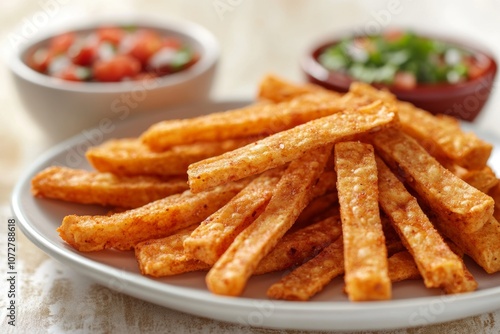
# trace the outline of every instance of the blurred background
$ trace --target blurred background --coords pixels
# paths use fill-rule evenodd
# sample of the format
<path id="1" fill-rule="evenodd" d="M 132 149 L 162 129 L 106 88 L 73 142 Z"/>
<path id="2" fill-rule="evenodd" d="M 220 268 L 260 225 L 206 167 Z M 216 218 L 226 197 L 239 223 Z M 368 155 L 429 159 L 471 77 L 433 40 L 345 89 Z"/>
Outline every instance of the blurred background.
<path id="1" fill-rule="evenodd" d="M 213 90 L 213 98 L 229 98 L 252 97 L 259 79 L 266 73 L 272 72 L 295 81 L 305 80 L 297 62 L 314 42 L 339 33 L 352 30 L 367 32 L 376 32 L 388 27 L 408 27 L 471 40 L 487 46 L 498 57 L 500 53 L 500 22 L 497 16 L 500 11 L 500 1 L 494 0 L 460 1 L 454 0 L 433 1 L 399 0 L 255 0 L 110 0 L 104 1 L 90 0 L 1 0 L 0 5 L 0 45 L 2 52 L 0 67 L 0 102 L 2 106 L 0 113 L 0 136 L 9 136 L 8 143 L 0 139 L 1 150 L 16 150 L 15 135 L 32 137 L 37 144 L 41 138 L 37 138 L 37 130 L 23 112 L 15 93 L 12 89 L 9 75 L 5 65 L 6 57 L 5 49 L 18 43 L 18 36 L 29 38 L 31 34 L 55 24 L 76 19 L 103 14 L 142 13 L 163 17 L 176 17 L 191 20 L 209 29 L 219 41 L 222 53 Z M 493 97 L 488 106 L 488 113 L 498 109 L 500 95 L 493 93 Z M 494 124 L 481 124 L 481 118 L 476 121 L 480 126 L 495 131 Z"/>
<path id="2" fill-rule="evenodd" d="M 220 43 L 221 55 L 212 94 L 213 99 L 253 98 L 259 79 L 267 73 L 274 73 L 290 80 L 300 82 L 305 80 L 299 66 L 300 57 L 317 41 L 347 31 L 377 32 L 388 27 L 407 27 L 467 39 L 488 47 L 498 60 L 500 56 L 500 1 L 494 0 L 333 0 L 107 0 L 0 0 L 0 171 L 0 199 L 7 204 L 11 189 L 22 170 L 48 147 L 44 137 L 30 119 L 17 97 L 6 65 L 8 49 L 16 44 L 19 37 L 28 38 L 33 34 L 54 24 L 104 14 L 138 13 L 148 14 L 167 19 L 171 17 L 191 20 L 205 27 L 212 32 Z M 499 124 L 483 120 L 489 115 L 500 112 L 500 93 L 496 82 L 485 111 L 475 122 L 479 129 L 500 134 Z M 2 216 L 8 216 L 8 206 L 2 206 Z"/>

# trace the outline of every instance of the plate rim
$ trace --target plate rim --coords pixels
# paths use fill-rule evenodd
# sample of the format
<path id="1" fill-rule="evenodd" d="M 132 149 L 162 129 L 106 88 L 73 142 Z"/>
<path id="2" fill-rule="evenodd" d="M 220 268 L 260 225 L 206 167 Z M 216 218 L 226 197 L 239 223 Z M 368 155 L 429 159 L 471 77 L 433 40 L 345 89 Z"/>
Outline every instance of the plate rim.
<path id="1" fill-rule="evenodd" d="M 81 133 L 50 148 L 39 156 L 19 177 L 11 196 L 11 208 L 21 230 L 28 239 L 49 256 L 94 280 L 114 290 L 164 307 L 168 307 L 179 311 L 222 321 L 265 328 L 305 330 L 378 330 L 416 327 L 422 325 L 435 324 L 493 311 L 500 307 L 491 305 L 475 308 L 462 313 L 456 311 L 457 307 L 452 305 L 460 302 L 471 306 L 485 298 L 500 298 L 500 286 L 453 296 L 453 303 L 449 304 L 456 312 L 443 311 L 439 317 L 425 323 L 410 323 L 392 318 L 389 324 L 384 317 L 380 317 L 381 312 L 392 311 L 401 314 L 427 307 L 448 296 L 431 296 L 375 302 L 357 303 L 341 301 L 310 301 L 303 303 L 242 297 L 237 298 L 214 295 L 207 291 L 200 291 L 155 280 L 137 273 L 127 271 L 86 257 L 79 253 L 54 244 L 36 229 L 36 223 L 30 222 L 22 210 L 22 200 L 28 190 L 32 176 L 64 150 L 79 144 L 86 139 Z M 212 106 L 224 106 L 234 104 L 248 105 L 252 99 L 226 99 L 190 104 L 158 112 L 166 115 L 187 108 L 194 108 L 208 103 Z M 148 114 L 132 117 L 116 126 L 127 127 Z M 356 315 L 351 313 L 363 314 L 365 321 L 358 319 L 354 325 L 344 320 Z M 134 290 L 123 288 L 118 282 L 115 286 L 109 283 L 109 279 L 115 279 L 121 276 L 122 283 Z M 231 312 L 221 314 L 210 312 L 214 306 L 218 308 L 228 308 Z M 489 140 L 494 139 L 500 146 L 500 140 L 490 133 L 486 135 Z M 316 314 L 317 321 L 311 321 L 311 312 Z M 165 294 L 176 299 L 174 303 L 165 297 Z M 158 291 L 163 292 L 163 300 L 159 300 Z M 473 129 L 473 125 L 465 125 L 466 130 Z M 272 303 L 272 311 L 261 308 L 270 307 Z M 255 319 L 250 318 L 255 314 Z M 148 294 L 146 299 L 144 293 Z"/>

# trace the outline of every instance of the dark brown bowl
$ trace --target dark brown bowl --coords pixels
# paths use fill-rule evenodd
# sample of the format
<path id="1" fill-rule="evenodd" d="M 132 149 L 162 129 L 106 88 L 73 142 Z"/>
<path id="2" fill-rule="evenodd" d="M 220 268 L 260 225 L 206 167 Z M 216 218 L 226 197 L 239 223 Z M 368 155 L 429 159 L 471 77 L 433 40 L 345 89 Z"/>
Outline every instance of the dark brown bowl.
<path id="1" fill-rule="evenodd" d="M 420 84 L 412 89 L 402 89 L 381 84 L 373 84 L 378 88 L 386 88 L 394 94 L 401 100 L 410 102 L 418 107 L 436 114 L 446 114 L 464 120 L 472 122 L 483 108 L 490 95 L 497 70 L 497 63 L 492 55 L 480 48 L 461 42 L 457 42 L 447 39 L 431 37 L 435 39 L 444 40 L 471 51 L 480 57 L 486 57 L 490 61 L 487 70 L 479 77 L 463 82 L 455 84 Z M 349 86 L 354 80 L 349 76 L 343 73 L 328 70 L 319 63 L 318 56 L 327 48 L 340 42 L 341 38 L 324 43 L 312 48 L 301 61 L 301 67 L 309 82 L 313 83 L 338 92 L 345 92 L 349 90 Z"/>

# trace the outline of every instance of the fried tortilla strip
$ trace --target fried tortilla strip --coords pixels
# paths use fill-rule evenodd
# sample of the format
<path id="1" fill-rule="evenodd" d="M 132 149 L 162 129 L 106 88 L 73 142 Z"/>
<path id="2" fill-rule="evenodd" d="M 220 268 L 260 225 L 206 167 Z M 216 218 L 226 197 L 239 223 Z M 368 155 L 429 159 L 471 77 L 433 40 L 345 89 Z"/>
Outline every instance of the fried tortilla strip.
<path id="1" fill-rule="evenodd" d="M 426 287 L 431 288 L 442 288 L 449 285 L 455 280 L 462 280 L 466 278 L 460 276 L 463 272 L 461 259 L 453 253 L 420 207 L 417 201 L 380 158 L 376 157 L 378 173 L 379 203 L 383 210 L 390 219 L 394 228 L 398 233 L 405 246 L 413 257 L 422 276 Z"/>
<path id="2" fill-rule="evenodd" d="M 498 184 L 498 180 L 493 170 L 489 166 L 485 166 L 485 167 L 479 170 L 468 170 L 457 165 L 456 165 L 451 168 L 446 167 L 452 171 L 455 175 L 469 184 L 482 192 L 487 193 L 494 187 Z"/>
<path id="3" fill-rule="evenodd" d="M 86 158 L 96 170 L 103 172 L 109 172 L 119 175 L 186 175 L 187 168 L 192 163 L 227 152 L 255 141 L 261 137 L 248 137 L 250 138 L 232 139 L 219 142 L 199 143 L 175 146 L 164 152 L 154 152 L 138 138 L 129 138 L 109 140 L 98 146 L 89 148 L 86 153 Z"/>
<path id="4" fill-rule="evenodd" d="M 474 291 L 478 288 L 478 283 L 470 272 L 465 265 L 465 264 L 461 258 L 460 260 L 462 267 L 461 272 L 457 278 L 448 283 L 443 286 L 443 289 L 446 294 L 454 294 Z"/>
<path id="5" fill-rule="evenodd" d="M 398 234 L 392 225 L 388 217 L 387 217 L 382 210 L 381 215 L 382 228 L 384 235 L 387 252 L 389 257 L 399 252 L 407 250 L 403 244 Z"/>
<path id="6" fill-rule="evenodd" d="M 293 229 L 297 227 L 302 227 L 311 223 L 316 222 L 324 217 L 324 214 L 329 215 L 331 210 L 338 202 L 338 196 L 336 191 L 332 192 L 329 192 L 321 196 L 314 198 L 301 213 L 294 224 Z"/>
<path id="7" fill-rule="evenodd" d="M 259 263 L 276 245 L 281 238 L 291 227 L 300 213 L 310 201 L 311 191 L 321 174 L 331 153 L 332 145 L 326 146 L 307 152 L 300 158 L 291 162 L 276 187 L 274 193 L 265 210 L 256 220 L 237 236 L 231 245 L 215 264 L 206 276 L 206 282 L 209 290 L 217 294 L 236 296 L 242 293 L 250 276 L 253 274 Z"/>
<path id="8" fill-rule="evenodd" d="M 470 233 L 479 230 L 488 219 L 492 216 L 494 203 L 493 199 L 460 179 L 440 164 L 419 145 L 414 139 L 397 129 L 387 129 L 374 134 L 373 141 L 378 153 L 393 170 L 397 170 L 405 180 L 438 215 L 442 221 L 454 228 L 466 233 Z"/>
<path id="9" fill-rule="evenodd" d="M 449 116 L 441 115 L 438 117 L 407 102 L 397 101 L 396 103 L 401 124 L 402 130 L 414 138 L 432 155 L 438 158 L 443 157 L 450 159 L 458 165 L 468 169 L 481 169 L 485 167 L 492 150 L 492 145 L 482 140 L 472 133 L 466 133 L 460 128 L 460 124 Z M 350 92 L 364 98 L 368 98 L 369 101 L 380 100 L 388 102 L 395 102 L 396 98 L 390 92 L 378 90 L 367 84 L 356 82 L 351 85 Z"/>
<path id="10" fill-rule="evenodd" d="M 269 298 L 297 301 L 306 301 L 310 299 L 324 288 L 331 280 L 340 275 L 344 274 L 344 261 L 342 237 L 341 237 L 323 249 L 318 255 L 302 265 L 298 267 L 268 289 L 267 294 Z M 417 267 L 411 255 L 406 251 L 402 251 L 391 256 L 388 260 L 388 274 L 392 283 L 412 279 L 418 279 L 421 277 Z"/>
<path id="11" fill-rule="evenodd" d="M 177 177 L 168 179 L 150 176 L 123 177 L 114 175 L 110 173 L 101 173 L 78 169 L 56 166 L 52 166 L 43 170 L 32 178 L 32 192 L 34 196 L 55 199 L 84 204 L 97 204 L 105 206 L 114 206 L 126 208 L 135 208 L 165 197 L 182 192 L 188 189 L 187 180 L 183 177 Z"/>
<path id="12" fill-rule="evenodd" d="M 340 98 L 341 94 L 328 90 L 316 85 L 308 84 L 297 85 L 284 80 L 277 76 L 273 75 L 267 75 L 261 80 L 259 87 L 258 96 L 259 98 L 277 103 L 295 98 L 299 96 L 313 93 L 324 94 L 329 94 L 334 98 Z"/>
<path id="13" fill-rule="evenodd" d="M 263 274 L 283 270 L 301 264 L 314 256 L 326 246 L 337 239 L 341 234 L 339 213 L 336 216 L 317 223 L 290 234 L 285 235 L 268 255 L 261 260 L 254 274 Z M 195 271 L 208 271 L 211 266 L 190 256 L 183 246 L 184 241 L 198 225 L 193 225 L 168 237 L 140 242 L 135 247 L 135 254 L 142 274 L 157 277 L 170 276 Z"/>
<path id="14" fill-rule="evenodd" d="M 500 224 L 493 216 L 478 230 L 472 233 L 465 233 L 461 230 L 444 222 L 440 217 L 431 215 L 432 213 L 427 212 L 431 220 L 438 229 L 455 243 L 463 252 L 469 256 L 488 273 L 494 273 L 500 271 Z"/>
<path id="15" fill-rule="evenodd" d="M 392 283 L 407 280 L 417 279 L 421 278 L 420 272 L 411 254 L 407 251 L 401 251 L 396 253 L 389 257 L 388 261 L 389 273 L 389 277 Z"/>
<path id="16" fill-rule="evenodd" d="M 391 298 L 391 284 L 388 274 L 387 251 L 379 212 L 377 166 L 375 161 L 374 150 L 371 145 L 358 142 L 342 142 L 335 145 L 334 151 L 335 161 L 335 167 L 338 179 L 337 184 L 343 232 L 346 291 L 351 301 L 385 300 Z"/>
<path id="17" fill-rule="evenodd" d="M 135 256 L 139 265 L 140 272 L 144 275 L 148 275 L 154 277 L 159 277 L 170 276 L 195 271 L 204 271 L 209 270 L 210 266 L 199 260 L 192 258 L 184 251 L 183 242 L 198 225 L 193 225 L 174 234 L 165 238 L 148 240 L 138 243 L 134 248 Z"/>
<path id="18" fill-rule="evenodd" d="M 295 267 L 302 264 L 307 260 L 312 258 L 317 255 L 320 251 L 340 237 L 342 232 L 341 227 L 340 214 L 337 207 L 335 214 L 325 219 L 287 234 L 279 241 L 274 249 L 265 257 L 260 262 L 254 273 L 256 275 L 287 269 L 291 267 Z"/>
<path id="19" fill-rule="evenodd" d="M 273 299 L 280 299 L 298 301 L 306 301 L 323 289 L 332 279 L 344 273 L 344 261 L 342 237 L 341 237 L 326 247 L 316 256 L 302 265 L 298 267 L 279 281 L 271 286 L 267 291 L 267 296 Z"/>
<path id="20" fill-rule="evenodd" d="M 271 197 L 274 189 L 279 181 L 284 168 L 276 168 L 268 171 L 258 176 L 247 186 L 224 206 L 202 222 L 184 242 L 184 246 L 187 253 L 192 257 L 202 261 L 208 264 L 213 265 L 227 249 L 238 234 L 242 231 L 260 215 L 265 208 Z"/>
<path id="21" fill-rule="evenodd" d="M 300 96 L 294 99 L 276 104 L 258 104 L 238 109 L 206 115 L 188 119 L 163 121 L 153 125 L 141 135 L 141 140 L 155 151 L 162 151 L 176 145 L 198 142 L 208 142 L 263 134 L 267 135 L 288 129 L 306 122 L 342 111 L 345 106 L 330 95 L 309 94 Z"/>
<path id="22" fill-rule="evenodd" d="M 397 122 L 397 116 L 390 106 L 385 105 L 380 102 L 376 102 L 368 106 L 359 108 L 355 110 L 338 113 L 300 125 L 288 130 L 280 132 L 238 149 L 190 165 L 188 170 L 189 184 L 192 191 L 197 192 L 217 185 L 236 180 L 279 166 L 298 158 L 303 152 L 335 142 L 352 139 L 365 133 L 393 125 Z"/>
<path id="23" fill-rule="evenodd" d="M 61 238 L 79 251 L 87 252 L 113 248 L 121 250 L 130 250 L 138 243 L 146 240 L 164 237 L 172 234 L 178 230 L 200 222 L 224 205 L 242 189 L 249 181 L 243 180 L 236 183 L 229 183 L 205 192 L 193 194 L 188 190 L 180 194 L 176 194 L 150 203 L 138 208 L 107 216 L 83 216 L 71 215 L 64 217 L 61 225 L 57 230 Z"/>
<path id="24" fill-rule="evenodd" d="M 464 132 L 460 127 L 459 123 L 454 123 L 446 119 L 446 116 L 436 117 L 427 111 L 417 108 L 408 102 L 398 102 L 398 108 L 399 114 L 402 125 L 402 129 L 407 133 L 418 140 L 431 154 L 437 157 L 442 156 L 449 158 L 455 163 L 467 169 L 481 169 L 485 167 L 490 156 L 493 148 L 491 144 L 484 141 L 471 132 Z"/>

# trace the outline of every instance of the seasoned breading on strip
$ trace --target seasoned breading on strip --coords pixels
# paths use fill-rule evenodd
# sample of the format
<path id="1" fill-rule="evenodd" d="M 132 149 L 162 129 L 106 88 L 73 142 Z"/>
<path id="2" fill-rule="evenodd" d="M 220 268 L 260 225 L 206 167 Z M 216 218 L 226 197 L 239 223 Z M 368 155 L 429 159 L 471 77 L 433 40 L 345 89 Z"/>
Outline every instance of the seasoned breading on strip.
<path id="1" fill-rule="evenodd" d="M 269 298 L 297 301 L 306 301 L 310 299 L 324 288 L 331 280 L 340 275 L 344 274 L 344 261 L 342 237 L 340 238 L 323 249 L 318 255 L 302 265 L 298 267 L 284 277 L 278 282 L 274 284 L 266 291 Z M 401 251 L 388 258 L 388 274 L 392 283 L 407 280 L 419 279 L 421 277 L 417 267 L 411 255 L 406 251 Z"/>
<path id="2" fill-rule="evenodd" d="M 165 197 L 182 192 L 188 189 L 187 181 L 185 177 L 165 178 L 146 176 L 123 177 L 108 173 L 103 173 L 58 166 L 52 166 L 43 170 L 32 178 L 32 192 L 34 196 L 55 199 L 84 204 L 97 204 L 105 206 L 115 206 L 125 208 L 135 208 Z"/>
<path id="3" fill-rule="evenodd" d="M 383 210 L 390 219 L 394 228 L 398 233 L 405 246 L 413 257 L 424 280 L 424 284 L 429 288 L 443 288 L 451 284 L 455 280 L 465 281 L 461 259 L 451 250 L 420 207 L 416 199 L 407 191 L 405 187 L 379 157 L 376 158 L 378 173 L 379 203 Z"/>
<path id="4" fill-rule="evenodd" d="M 184 251 L 183 242 L 198 225 L 193 225 L 174 234 L 165 238 L 148 240 L 138 243 L 134 248 L 135 256 L 142 274 L 157 277 L 171 276 L 194 271 L 205 271 L 209 269 L 209 265 L 199 260 L 193 258 Z"/>
<path id="5" fill-rule="evenodd" d="M 225 204 L 248 184 L 249 180 L 242 180 L 234 183 L 229 183 L 201 193 L 193 194 L 188 190 L 180 194 L 176 194 L 150 203 L 138 208 L 106 216 L 83 216 L 71 215 L 64 217 L 61 225 L 57 230 L 61 238 L 79 251 L 87 252 L 113 248 L 120 250 L 131 250 L 138 242 L 168 236 L 178 230 L 200 222 Z"/>
<path id="6" fill-rule="evenodd" d="M 276 246 L 259 264 L 254 274 L 263 274 L 282 270 L 299 265 L 313 257 L 329 244 L 334 241 L 341 235 L 340 218 L 337 212 L 336 216 L 311 225 L 286 235 L 278 241 Z M 208 271 L 211 266 L 201 261 L 194 259 L 186 253 L 182 246 L 185 239 L 197 225 L 195 225 L 164 238 L 150 240 L 139 243 L 135 246 L 135 254 L 142 274 L 157 277 L 170 276 L 195 271 Z"/>
<path id="7" fill-rule="evenodd" d="M 431 212 L 427 212 L 428 216 L 437 228 L 441 232 L 453 241 L 463 252 L 469 256 L 488 273 L 495 273 L 500 271 L 500 224 L 493 216 L 477 231 L 470 233 L 465 233 L 460 229 L 450 225 L 435 214 Z"/>
<path id="8" fill-rule="evenodd" d="M 269 254 L 260 261 L 253 275 L 257 275 L 279 270 L 283 270 L 300 265 L 317 255 L 321 250 L 340 237 L 342 232 L 341 227 L 340 214 L 337 207 L 332 216 L 297 230 L 291 233 L 285 234 Z"/>
<path id="9" fill-rule="evenodd" d="M 307 301 L 321 290 L 334 278 L 344 273 L 344 258 L 342 237 L 341 237 L 326 247 L 316 256 L 302 265 L 298 267 L 279 281 L 271 286 L 267 291 L 267 296 L 273 299 L 280 299 L 300 301 Z"/>
<path id="10" fill-rule="evenodd" d="M 238 180 L 247 176 L 257 174 L 269 169 L 279 166 L 296 159 L 306 151 L 328 144 L 352 139 L 371 131 L 377 131 L 383 128 L 397 124 L 397 117 L 391 106 L 385 105 L 380 102 L 375 102 L 370 105 L 352 110 L 335 114 L 300 125 L 288 130 L 280 132 L 238 149 L 190 165 L 188 170 L 189 184 L 192 191 L 197 192 L 230 181 Z"/>
<path id="11" fill-rule="evenodd" d="M 479 230 L 488 219 L 492 216 L 494 203 L 493 199 L 460 179 L 440 164 L 423 148 L 412 138 L 398 129 L 387 129 L 373 134 L 373 142 L 380 156 L 390 165 L 393 170 L 397 170 L 400 175 L 422 198 L 439 216 L 442 221 L 451 227 L 466 233 L 470 233 Z"/>
<path id="12" fill-rule="evenodd" d="M 342 111 L 344 107 L 338 100 L 329 95 L 310 94 L 301 96 L 291 100 L 276 104 L 258 104 L 239 109 L 206 115 L 188 119 L 163 121 L 153 125 L 141 135 L 141 140 L 155 151 L 165 150 L 174 145 L 214 141 L 265 134 L 266 135 L 285 130 L 306 122 Z"/>
<path id="13" fill-rule="evenodd" d="M 407 251 L 401 251 L 396 253 L 389 257 L 388 262 L 389 273 L 389 277 L 393 283 L 406 280 L 418 279 L 422 277 L 413 258 L 411 254 Z"/>
<path id="14" fill-rule="evenodd" d="M 388 274 L 387 251 L 379 212 L 378 193 L 377 166 L 375 161 L 374 150 L 371 145 L 358 142 L 341 142 L 334 146 L 335 167 L 337 174 L 337 185 L 342 223 L 344 247 L 345 277 L 346 291 L 351 301 L 385 300 L 391 298 L 391 284 Z"/>
<path id="15" fill-rule="evenodd" d="M 325 89 L 317 85 L 309 84 L 303 84 L 299 85 L 286 81 L 281 78 L 274 75 L 267 75 L 260 81 L 258 92 L 258 98 L 271 101 L 277 103 L 292 99 L 302 95 L 313 93 L 324 94 L 329 94 L 333 97 L 340 98 L 342 95 L 333 91 Z"/>
<path id="16" fill-rule="evenodd" d="M 468 170 L 462 167 L 455 165 L 449 166 L 440 161 L 445 167 L 451 171 L 458 177 L 482 192 L 487 193 L 498 184 L 498 180 L 493 170 L 488 166 L 485 167 L 479 170 Z"/>
<path id="17" fill-rule="evenodd" d="M 396 104 L 401 124 L 404 131 L 419 141 L 431 154 L 448 158 L 464 168 L 471 169 L 480 169 L 485 166 L 492 150 L 492 145 L 482 140 L 472 133 L 464 132 L 460 127 L 460 123 L 455 119 L 449 116 L 441 115 L 436 116 L 409 103 L 397 100 L 394 95 L 387 91 L 379 90 L 365 83 L 356 82 L 351 85 L 350 90 L 342 99 L 347 100 L 349 94 L 355 94 L 357 99 L 350 99 L 360 105 L 376 100 L 380 100 Z M 308 85 L 298 86 L 272 77 L 263 79 L 260 97 L 279 102 L 285 100 L 288 95 L 295 96 L 312 93 L 318 89 L 315 85 Z M 328 94 L 327 91 L 322 90 L 322 94 Z M 273 90 L 266 87 L 275 88 Z"/>
<path id="18" fill-rule="evenodd" d="M 262 137 L 247 137 L 249 138 L 232 139 L 219 142 L 197 143 L 186 145 L 180 145 L 172 147 L 168 150 L 163 152 L 157 152 L 153 151 L 138 138 L 111 139 L 98 146 L 90 147 L 86 153 L 86 158 L 95 169 L 102 172 L 109 172 L 119 175 L 186 175 L 187 169 L 190 164 L 210 157 L 218 155 L 253 142 Z"/>
<path id="19" fill-rule="evenodd" d="M 338 196 L 336 191 L 332 191 L 334 192 L 329 192 L 324 195 L 314 198 L 306 207 L 301 213 L 294 224 L 293 229 L 304 226 L 308 224 L 316 222 L 330 215 L 332 210 L 338 202 Z"/>
<path id="20" fill-rule="evenodd" d="M 257 218 L 265 208 L 271 197 L 274 189 L 279 181 L 284 170 L 283 168 L 277 168 L 268 171 L 256 177 L 253 181 L 221 208 L 202 222 L 184 242 L 185 251 L 191 256 L 208 264 L 213 265 L 226 250 L 238 234 Z"/>
<path id="21" fill-rule="evenodd" d="M 274 193 L 265 210 L 255 221 L 239 234 L 227 250 L 215 264 L 206 276 L 206 282 L 209 290 L 217 294 L 236 296 L 242 293 L 248 280 L 257 267 L 259 262 L 274 248 L 278 241 L 290 228 L 311 199 L 311 191 L 320 176 L 331 153 L 332 145 L 327 145 L 320 148 L 306 152 L 302 157 L 291 162 L 276 187 Z"/>
<path id="22" fill-rule="evenodd" d="M 357 95 L 362 98 L 366 98 L 370 101 L 379 100 L 396 103 L 401 124 L 402 130 L 414 138 L 427 150 L 435 157 L 445 157 L 451 160 L 458 165 L 468 169 L 481 169 L 485 167 L 492 150 L 492 145 L 480 139 L 473 133 L 464 132 L 460 127 L 460 124 L 453 118 L 444 115 L 436 116 L 407 102 L 399 101 L 389 92 L 379 90 L 367 84 L 357 82 L 352 84 L 349 91 Z"/>

